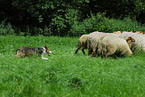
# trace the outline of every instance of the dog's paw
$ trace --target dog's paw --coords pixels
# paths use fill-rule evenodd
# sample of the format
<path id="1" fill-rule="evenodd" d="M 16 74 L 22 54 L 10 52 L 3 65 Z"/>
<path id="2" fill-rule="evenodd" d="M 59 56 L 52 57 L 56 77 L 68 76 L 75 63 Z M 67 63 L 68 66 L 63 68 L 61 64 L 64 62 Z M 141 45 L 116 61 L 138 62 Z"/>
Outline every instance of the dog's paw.
<path id="1" fill-rule="evenodd" d="M 41 57 L 43 58 L 41 59 L 48 60 L 48 58 Z"/>

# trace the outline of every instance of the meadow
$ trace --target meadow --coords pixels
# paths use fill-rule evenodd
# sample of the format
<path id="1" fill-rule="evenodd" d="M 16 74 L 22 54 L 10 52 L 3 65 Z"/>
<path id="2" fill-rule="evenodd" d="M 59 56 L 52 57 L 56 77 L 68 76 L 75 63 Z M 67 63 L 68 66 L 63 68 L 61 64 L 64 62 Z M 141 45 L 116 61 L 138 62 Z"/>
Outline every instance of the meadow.
<path id="1" fill-rule="evenodd" d="M 116 58 L 108 57 L 108 59 L 103 59 L 100 57 L 96 57 L 92 58 L 89 56 L 87 56 L 87 50 L 85 50 L 86 54 L 84 55 L 79 49 L 78 54 L 74 54 L 78 41 L 79 37 L 62 37 L 52 36 L 48 37 L 44 36 L 15 36 L 11 35 L 7 36 L 0 36 L 0 93 L 0 97 L 145 97 L 145 59 L 144 61 L 145 53 L 134 54 L 133 56 L 129 57 Z M 14 56 L 18 48 L 22 46 L 35 47 L 40 47 L 45 45 L 49 45 L 48 46 L 53 53 L 49 56 L 45 55 L 49 60 L 42 60 L 36 55 L 28 57 L 20 58 L 15 58 Z"/>

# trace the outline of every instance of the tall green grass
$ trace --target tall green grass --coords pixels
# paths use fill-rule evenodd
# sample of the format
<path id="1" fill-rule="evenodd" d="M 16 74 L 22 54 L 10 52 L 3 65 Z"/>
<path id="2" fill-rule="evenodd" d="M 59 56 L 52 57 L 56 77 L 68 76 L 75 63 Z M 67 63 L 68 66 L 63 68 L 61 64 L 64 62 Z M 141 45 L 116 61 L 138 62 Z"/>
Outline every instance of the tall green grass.
<path id="1" fill-rule="evenodd" d="M 0 36 L 0 95 L 2 97 L 30 97 L 28 96 L 37 97 L 95 97 L 114 97 L 112 96 L 119 97 L 145 97 L 145 65 L 144 60 L 145 54 L 137 54 L 131 57 L 127 57 L 114 59 L 115 58 L 110 57 L 107 59 L 103 59 L 100 57 L 96 58 L 96 57 L 92 58 L 82 53 L 81 50 L 76 55 L 74 54 L 77 44 L 79 37 L 74 38 L 64 37 L 58 37 L 50 36 L 52 37 L 37 36 L 29 37 L 31 36 L 26 37 L 20 36 Z M 21 58 L 15 58 L 14 56 L 17 49 L 22 46 L 35 47 L 40 47 L 47 44 L 52 52 L 51 56 L 45 56 L 50 60 L 43 60 L 36 56 L 33 56 Z M 87 50 L 84 51 L 87 52 Z"/>

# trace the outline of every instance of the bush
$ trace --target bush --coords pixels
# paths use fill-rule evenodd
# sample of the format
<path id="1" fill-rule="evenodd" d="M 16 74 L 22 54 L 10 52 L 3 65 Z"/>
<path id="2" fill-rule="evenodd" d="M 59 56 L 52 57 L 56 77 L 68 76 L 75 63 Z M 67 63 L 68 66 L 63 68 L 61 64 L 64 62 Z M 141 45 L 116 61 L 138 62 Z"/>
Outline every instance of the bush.
<path id="1" fill-rule="evenodd" d="M 11 24 L 9 23 L 5 23 L 5 21 L 2 21 L 0 24 L 0 35 L 10 35 L 14 34 L 14 29 L 13 29 Z"/>
<path id="2" fill-rule="evenodd" d="M 99 13 L 96 15 L 90 15 L 92 16 L 86 19 L 82 22 L 78 22 L 77 24 L 72 25 L 72 27 L 70 31 L 74 34 L 72 35 L 80 35 L 85 33 L 89 33 L 94 31 L 98 31 L 103 32 L 111 33 L 115 31 L 140 31 L 145 27 L 141 27 L 141 23 L 140 25 L 137 21 L 130 19 L 130 17 L 127 17 L 122 20 L 114 19 L 113 18 L 111 19 L 105 17 L 105 14 L 101 14 Z"/>
<path id="3" fill-rule="evenodd" d="M 72 33 L 69 33 L 69 30 L 72 25 L 77 22 L 77 10 L 73 9 L 66 9 L 66 13 L 63 15 L 59 15 L 54 17 L 51 22 L 49 26 L 50 30 L 51 28 L 50 32 L 53 32 L 53 35 L 57 35 L 62 36 L 70 35 Z"/>

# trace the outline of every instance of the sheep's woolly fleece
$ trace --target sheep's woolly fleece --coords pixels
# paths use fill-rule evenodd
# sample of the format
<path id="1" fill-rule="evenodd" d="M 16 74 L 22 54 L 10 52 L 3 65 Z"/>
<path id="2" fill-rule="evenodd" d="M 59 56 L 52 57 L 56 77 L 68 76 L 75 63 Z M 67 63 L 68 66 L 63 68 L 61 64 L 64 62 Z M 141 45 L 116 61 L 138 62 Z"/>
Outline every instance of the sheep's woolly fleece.
<path id="1" fill-rule="evenodd" d="M 79 40 L 75 53 L 77 53 L 79 49 L 83 46 L 82 51 L 84 54 L 84 49 L 88 48 L 87 47 L 87 42 L 86 44 L 87 40 L 88 34 L 86 34 L 82 35 L 79 39 Z"/>
<path id="2" fill-rule="evenodd" d="M 145 51 L 145 39 L 144 35 L 139 34 L 130 32 L 123 32 L 123 33 L 118 36 L 118 37 L 123 38 L 131 37 L 135 39 L 134 48 L 136 48 L 140 50 L 143 49 L 141 50 Z"/>
<path id="3" fill-rule="evenodd" d="M 93 51 L 97 51 L 96 50 L 98 47 L 100 41 L 99 41 L 102 36 L 113 36 L 118 37 L 118 35 L 111 33 L 95 32 L 94 32 L 90 34 L 89 34 L 87 38 L 87 47 L 88 49 L 92 49 Z"/>
<path id="4" fill-rule="evenodd" d="M 128 44 L 125 39 L 120 38 L 113 36 L 108 36 L 104 37 L 104 38 L 101 43 L 103 52 L 106 53 L 107 52 L 106 56 L 112 55 L 116 53 L 120 53 L 120 55 L 131 55 L 132 53 L 132 51 L 130 49 Z"/>

